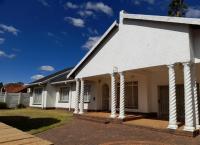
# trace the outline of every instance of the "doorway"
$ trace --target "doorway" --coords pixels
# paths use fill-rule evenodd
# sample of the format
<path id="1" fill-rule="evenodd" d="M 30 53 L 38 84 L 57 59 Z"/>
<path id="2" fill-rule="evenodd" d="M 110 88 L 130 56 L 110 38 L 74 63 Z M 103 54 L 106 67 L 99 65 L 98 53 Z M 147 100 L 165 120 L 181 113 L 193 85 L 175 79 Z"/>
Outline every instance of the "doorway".
<path id="1" fill-rule="evenodd" d="M 106 84 L 105 83 L 102 87 L 102 110 L 105 111 L 109 111 L 109 86 Z"/>
<path id="2" fill-rule="evenodd" d="M 158 103 L 159 101 L 159 115 L 158 115 L 160 119 L 164 119 L 168 120 L 169 118 L 169 86 L 159 86 L 158 91 L 159 95 L 158 93 L 159 98 Z M 184 85 L 176 85 L 176 95 L 177 111 L 177 117 L 178 121 L 184 121 L 185 116 L 184 105 Z"/>

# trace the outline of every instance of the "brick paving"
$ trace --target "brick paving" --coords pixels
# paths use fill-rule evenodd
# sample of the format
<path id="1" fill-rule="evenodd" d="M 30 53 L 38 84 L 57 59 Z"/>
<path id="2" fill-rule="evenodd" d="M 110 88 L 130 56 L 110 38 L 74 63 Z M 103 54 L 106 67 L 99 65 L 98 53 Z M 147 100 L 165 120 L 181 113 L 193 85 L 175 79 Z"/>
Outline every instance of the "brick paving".
<path id="1" fill-rule="evenodd" d="M 139 128 L 131 126 L 119 124 L 104 124 L 88 121 L 78 119 L 74 119 L 73 121 L 62 126 L 58 127 L 37 135 L 37 136 L 48 140 L 52 142 L 56 145 L 200 145 L 200 135 L 194 138 L 169 134 L 167 133 L 153 131 L 146 129 Z"/>

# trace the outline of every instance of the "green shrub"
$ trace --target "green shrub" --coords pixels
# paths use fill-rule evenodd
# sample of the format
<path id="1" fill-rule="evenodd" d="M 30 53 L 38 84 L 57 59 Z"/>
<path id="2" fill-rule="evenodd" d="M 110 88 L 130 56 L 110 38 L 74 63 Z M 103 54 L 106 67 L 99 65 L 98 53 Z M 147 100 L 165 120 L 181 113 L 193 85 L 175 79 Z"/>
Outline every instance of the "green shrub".
<path id="1" fill-rule="evenodd" d="M 18 109 L 25 108 L 26 108 L 26 106 L 22 104 L 18 104 L 17 107 Z"/>
<path id="2" fill-rule="evenodd" d="M 8 108 L 6 103 L 2 102 L 0 102 L 0 109 L 7 109 Z"/>

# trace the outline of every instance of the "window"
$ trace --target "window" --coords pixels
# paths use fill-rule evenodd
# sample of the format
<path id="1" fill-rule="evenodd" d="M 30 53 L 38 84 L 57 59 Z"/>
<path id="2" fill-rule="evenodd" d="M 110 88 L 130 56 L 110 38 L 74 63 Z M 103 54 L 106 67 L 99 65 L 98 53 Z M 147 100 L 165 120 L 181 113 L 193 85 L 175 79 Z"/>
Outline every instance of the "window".
<path id="1" fill-rule="evenodd" d="M 91 84 L 85 84 L 84 89 L 84 102 L 86 103 L 90 102 L 91 96 Z"/>
<path id="2" fill-rule="evenodd" d="M 138 109 L 138 82 L 126 82 L 125 85 L 125 108 L 132 109 Z M 119 107 L 120 93 L 120 87 L 118 83 L 117 92 L 117 107 Z"/>
<path id="3" fill-rule="evenodd" d="M 125 107 L 128 108 L 138 109 L 138 82 L 127 82 L 125 86 L 125 92 L 126 90 L 125 95 L 126 98 L 125 99 Z"/>
<path id="4" fill-rule="evenodd" d="M 42 93 L 43 89 L 41 88 L 35 88 L 34 91 L 33 103 L 36 104 L 42 104 Z"/>
<path id="5" fill-rule="evenodd" d="M 59 102 L 69 102 L 69 99 L 70 87 L 64 87 L 60 89 L 60 95 Z"/>

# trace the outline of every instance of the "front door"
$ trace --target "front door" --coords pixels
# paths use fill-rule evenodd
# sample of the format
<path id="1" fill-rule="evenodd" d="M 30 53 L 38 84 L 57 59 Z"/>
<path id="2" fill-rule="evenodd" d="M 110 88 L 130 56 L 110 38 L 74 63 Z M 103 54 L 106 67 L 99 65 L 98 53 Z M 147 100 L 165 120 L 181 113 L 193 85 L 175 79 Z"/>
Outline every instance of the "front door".
<path id="1" fill-rule="evenodd" d="M 168 121 L 169 117 L 169 87 L 167 86 L 159 86 L 159 118 L 162 119 L 167 119 Z M 185 117 L 184 112 L 185 112 L 184 109 L 184 86 L 182 85 L 176 85 L 176 90 L 177 106 L 177 116 L 178 121 L 184 121 L 184 115 Z"/>
<path id="2" fill-rule="evenodd" d="M 106 84 L 105 83 L 102 87 L 102 110 L 107 111 L 109 110 L 109 86 Z"/>
<path id="3" fill-rule="evenodd" d="M 159 93 L 159 101 L 158 99 L 159 105 L 159 115 L 158 115 L 160 119 L 168 119 L 169 113 L 169 93 L 168 86 L 159 86 L 159 91 L 158 89 Z"/>

